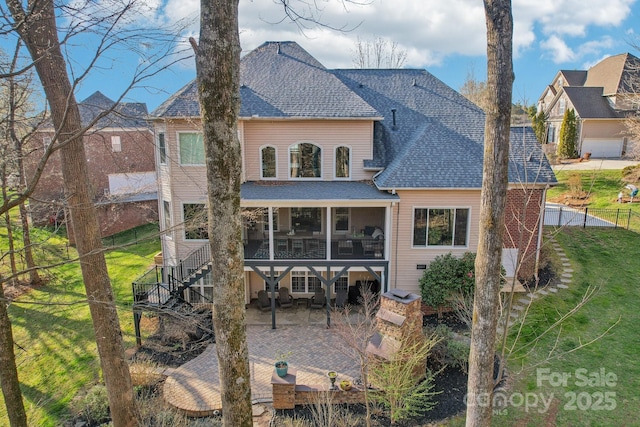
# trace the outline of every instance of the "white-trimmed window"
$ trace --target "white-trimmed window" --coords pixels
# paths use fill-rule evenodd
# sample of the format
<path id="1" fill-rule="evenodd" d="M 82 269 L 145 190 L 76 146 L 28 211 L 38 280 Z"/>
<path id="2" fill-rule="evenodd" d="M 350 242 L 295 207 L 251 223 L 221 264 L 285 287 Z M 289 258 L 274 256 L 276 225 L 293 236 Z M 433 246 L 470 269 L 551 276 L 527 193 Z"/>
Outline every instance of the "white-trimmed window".
<path id="1" fill-rule="evenodd" d="M 163 200 L 163 206 L 164 226 L 165 230 L 170 230 L 172 226 L 171 215 L 171 206 L 169 201 L 165 200 Z"/>
<path id="2" fill-rule="evenodd" d="M 348 292 L 348 273 L 345 273 L 337 279 L 334 283 L 334 288 L 333 292 L 336 293 L 340 291 L 347 292 Z"/>
<path id="3" fill-rule="evenodd" d="M 314 293 L 318 289 L 322 288 L 322 284 L 319 278 L 312 273 L 308 271 L 293 271 L 290 273 L 291 279 L 291 293 Z"/>
<path id="4" fill-rule="evenodd" d="M 179 156 L 181 165 L 205 165 L 205 158 L 203 137 L 202 133 L 190 132 L 179 132 L 178 136 Z"/>
<path id="5" fill-rule="evenodd" d="M 335 150 L 335 162 L 334 166 L 335 168 L 334 173 L 336 179 L 346 179 L 350 178 L 350 148 L 346 146 L 338 146 Z"/>
<path id="6" fill-rule="evenodd" d="M 121 137 L 119 136 L 111 136 L 111 140 L 112 152 L 121 152 L 122 150 Z"/>
<path id="7" fill-rule="evenodd" d="M 322 148 L 312 143 L 304 142 L 306 143 L 298 143 L 289 147 L 289 160 L 290 178 L 322 178 Z"/>
<path id="8" fill-rule="evenodd" d="M 468 244 L 469 212 L 469 208 L 415 208 L 414 212 L 413 247 L 466 247 Z"/>
<path id="9" fill-rule="evenodd" d="M 559 114 L 561 115 L 565 113 L 566 107 L 566 100 L 563 98 L 562 97 L 559 101 Z"/>
<path id="10" fill-rule="evenodd" d="M 277 178 L 277 165 L 276 161 L 277 157 L 276 153 L 276 148 L 272 146 L 266 146 L 261 148 L 260 152 L 261 170 L 261 178 L 266 179 L 273 179 Z"/>
<path id="11" fill-rule="evenodd" d="M 334 223 L 334 232 L 339 233 L 345 233 L 349 231 L 350 227 L 350 209 L 347 207 L 338 207 L 333 209 Z"/>
<path id="12" fill-rule="evenodd" d="M 290 213 L 291 229 L 300 232 L 318 232 L 322 231 L 322 227 L 323 209 L 312 207 L 307 207 L 303 208 L 291 208 Z"/>
<path id="13" fill-rule="evenodd" d="M 185 240 L 208 240 L 208 225 L 206 204 L 201 203 L 183 203 L 183 217 L 185 232 Z"/>
<path id="14" fill-rule="evenodd" d="M 267 280 L 263 281 L 264 285 L 264 290 L 268 292 L 272 291 L 271 290 L 269 285 L 267 281 L 265 281 Z M 281 271 L 274 271 L 274 277 L 279 277 L 282 273 Z M 277 292 L 280 286 L 279 287 L 280 282 L 278 281 L 275 285 L 275 291 Z M 265 275 L 269 276 L 270 273 L 269 272 L 265 272 Z"/>
<path id="15" fill-rule="evenodd" d="M 160 132 L 159 134 L 158 132 L 158 141 L 159 159 L 159 163 L 162 164 L 166 164 L 167 156 L 167 149 L 166 144 L 165 133 L 164 132 Z"/>
<path id="16" fill-rule="evenodd" d="M 212 303 L 213 299 L 213 290 L 212 273 L 210 272 L 188 288 L 188 302 L 192 303 L 201 303 L 208 304 Z"/>
<path id="17" fill-rule="evenodd" d="M 273 231 L 278 233 L 279 229 L 279 220 L 278 209 L 274 207 L 272 215 L 273 225 Z M 269 230 L 269 225 L 268 210 L 266 207 L 263 212 L 263 230 L 266 232 L 270 231 Z"/>

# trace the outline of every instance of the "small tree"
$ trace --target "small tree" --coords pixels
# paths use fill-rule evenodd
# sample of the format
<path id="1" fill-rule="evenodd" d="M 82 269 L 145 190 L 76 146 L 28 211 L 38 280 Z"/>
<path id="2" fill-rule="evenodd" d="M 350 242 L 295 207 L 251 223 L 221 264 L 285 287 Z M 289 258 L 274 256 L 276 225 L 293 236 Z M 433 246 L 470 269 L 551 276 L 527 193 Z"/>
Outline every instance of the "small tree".
<path id="1" fill-rule="evenodd" d="M 474 289 L 475 276 L 474 272 L 475 254 L 467 251 L 461 258 L 454 257 L 451 253 L 439 256 L 432 262 L 424 273 L 419 283 L 421 292 L 422 299 L 424 303 L 435 308 L 442 307 L 454 294 L 471 295 Z"/>
<path id="2" fill-rule="evenodd" d="M 438 342 L 439 338 L 432 336 L 421 342 L 409 344 L 408 338 L 403 338 L 398 350 L 389 361 L 377 359 L 374 363 L 371 370 L 371 378 L 378 391 L 372 394 L 373 399 L 389 408 L 391 423 L 394 426 L 397 422 L 412 416 L 420 415 L 433 407 L 433 397 L 436 393 L 432 391 L 434 374 L 428 370 L 424 380 L 414 374 L 420 365 L 424 365 L 431 350 Z"/>
<path id="3" fill-rule="evenodd" d="M 559 136 L 559 140 L 557 149 L 557 153 L 560 158 L 575 158 L 578 156 L 576 147 L 577 137 L 577 126 L 575 113 L 573 109 L 567 109 L 564 115 Z"/>
<path id="4" fill-rule="evenodd" d="M 540 113 L 535 114 L 531 117 L 532 125 L 533 130 L 538 140 L 542 144 L 546 144 L 547 126 L 547 115 L 542 111 L 538 112 Z"/>

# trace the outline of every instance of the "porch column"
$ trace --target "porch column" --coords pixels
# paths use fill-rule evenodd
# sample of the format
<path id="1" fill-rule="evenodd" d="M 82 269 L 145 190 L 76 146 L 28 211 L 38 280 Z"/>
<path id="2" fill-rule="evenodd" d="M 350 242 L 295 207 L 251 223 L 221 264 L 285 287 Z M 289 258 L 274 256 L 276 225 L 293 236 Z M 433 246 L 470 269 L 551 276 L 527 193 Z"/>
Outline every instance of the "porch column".
<path id="1" fill-rule="evenodd" d="M 274 228 L 273 219 L 273 207 L 269 205 L 268 209 L 268 213 L 269 233 L 269 258 L 272 262 L 274 259 L 274 236 L 273 232 Z"/>
<path id="2" fill-rule="evenodd" d="M 331 217 L 331 208 L 329 205 L 326 209 L 325 229 L 326 231 L 326 260 L 331 260 L 331 234 L 332 230 L 331 225 L 332 218 Z"/>
<path id="3" fill-rule="evenodd" d="M 392 207 L 397 202 L 392 202 L 392 206 L 387 205 L 385 208 L 385 229 L 384 233 L 385 238 L 384 245 L 384 259 L 389 260 L 390 258 L 391 245 L 392 235 Z"/>

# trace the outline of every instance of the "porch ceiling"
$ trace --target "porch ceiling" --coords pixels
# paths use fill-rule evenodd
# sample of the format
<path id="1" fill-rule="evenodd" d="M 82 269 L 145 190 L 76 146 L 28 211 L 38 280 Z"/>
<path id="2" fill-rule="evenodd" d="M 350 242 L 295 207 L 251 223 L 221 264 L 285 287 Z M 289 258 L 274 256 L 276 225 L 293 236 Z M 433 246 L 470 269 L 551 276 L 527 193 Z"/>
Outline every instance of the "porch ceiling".
<path id="1" fill-rule="evenodd" d="M 381 202 L 388 203 L 399 200 L 399 196 L 378 190 L 373 184 L 362 182 L 340 181 L 260 181 L 256 182 L 246 182 L 241 185 L 241 197 L 243 204 L 258 202 L 297 202 L 310 201 Z"/>

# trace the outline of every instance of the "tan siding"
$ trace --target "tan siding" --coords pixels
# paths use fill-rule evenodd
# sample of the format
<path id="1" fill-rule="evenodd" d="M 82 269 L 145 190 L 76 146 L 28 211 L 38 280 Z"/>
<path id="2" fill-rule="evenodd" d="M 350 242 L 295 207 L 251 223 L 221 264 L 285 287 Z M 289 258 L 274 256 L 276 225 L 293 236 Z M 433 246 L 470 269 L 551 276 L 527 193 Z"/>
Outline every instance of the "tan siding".
<path id="1" fill-rule="evenodd" d="M 403 289 L 415 292 L 419 292 L 418 282 L 424 270 L 419 270 L 415 267 L 419 264 L 429 264 L 436 256 L 450 252 L 457 256 L 467 251 L 475 252 L 477 248 L 480 194 L 480 190 L 444 191 L 409 191 L 403 190 L 398 192 L 401 202 L 393 208 L 394 223 L 392 227 L 392 243 L 390 274 L 390 287 Z M 413 214 L 414 208 L 432 208 L 430 207 L 455 208 L 470 208 L 469 236 L 468 247 L 460 249 L 450 249 L 412 248 L 413 228 Z"/>
<path id="2" fill-rule="evenodd" d="M 621 139 L 626 132 L 626 128 L 622 120 L 584 120 L 582 123 L 582 130 L 581 135 L 582 139 L 591 138 L 606 139 L 604 138 L 613 139 Z"/>
<path id="3" fill-rule="evenodd" d="M 335 148 L 342 145 L 349 146 L 351 150 L 351 180 L 363 180 L 372 178 L 372 173 L 363 170 L 363 160 L 372 158 L 372 122 L 366 121 L 302 121 L 247 121 L 243 123 L 246 180 L 251 181 L 260 180 L 260 148 L 266 145 L 276 146 L 277 156 L 277 180 L 284 180 L 289 179 L 288 161 L 288 150 L 289 146 L 298 142 L 312 142 L 322 148 L 322 167 L 324 180 L 332 180 L 334 176 L 334 162 Z"/>

